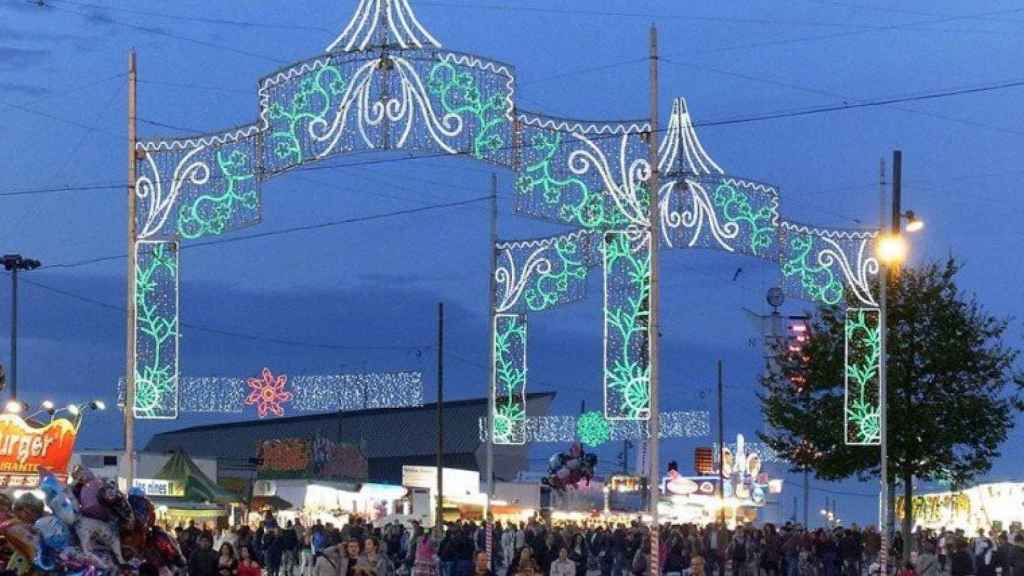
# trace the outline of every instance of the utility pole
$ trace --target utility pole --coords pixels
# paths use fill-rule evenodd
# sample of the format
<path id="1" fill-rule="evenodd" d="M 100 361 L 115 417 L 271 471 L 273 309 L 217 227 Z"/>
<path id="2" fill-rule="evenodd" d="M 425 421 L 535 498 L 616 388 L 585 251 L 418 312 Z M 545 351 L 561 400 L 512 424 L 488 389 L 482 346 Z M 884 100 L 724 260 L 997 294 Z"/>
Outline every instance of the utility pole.
<path id="1" fill-rule="evenodd" d="M 5 269 L 11 273 L 12 285 L 11 335 L 10 348 L 10 379 L 11 401 L 17 401 L 17 337 L 18 315 L 18 271 L 30 271 L 37 268 L 42 264 L 37 260 L 25 258 L 19 254 L 11 254 L 2 256 L 2 263 Z"/>
<path id="2" fill-rule="evenodd" d="M 486 464 L 486 481 L 485 514 L 484 518 L 487 532 L 487 554 L 494 566 L 492 541 L 493 535 L 493 516 L 491 512 L 491 500 L 494 496 L 494 441 L 493 443 L 495 399 L 494 378 L 492 373 L 492 379 L 488 386 Z M 489 246 L 490 268 L 488 307 L 489 313 L 488 317 L 489 327 L 491 331 L 490 348 L 490 365 L 494 370 L 495 362 L 494 337 L 494 324 L 496 301 L 496 280 L 495 275 L 497 264 L 496 244 L 497 240 L 497 174 L 492 172 L 491 181 L 491 204 Z"/>
<path id="3" fill-rule="evenodd" d="M 724 436 L 723 382 L 723 364 L 720 359 L 717 364 L 717 411 L 718 431 L 719 461 L 719 511 L 720 509 L 719 519 L 720 527 L 725 525 L 724 490 L 725 479 L 724 470 L 724 455 L 725 451 Z"/>
<path id="4" fill-rule="evenodd" d="M 136 194 L 137 128 L 137 68 L 136 53 L 134 49 L 129 51 L 128 70 L 128 163 L 128 254 L 126 318 L 126 357 L 124 423 L 124 443 L 127 462 L 126 482 L 129 490 L 133 484 L 135 467 L 134 444 L 134 413 L 136 390 L 136 301 L 136 269 L 137 253 L 136 222 L 137 200 Z"/>
<path id="5" fill-rule="evenodd" d="M 436 478 L 437 488 L 436 515 L 434 531 L 437 536 L 441 536 L 443 532 L 443 465 L 444 443 L 443 432 L 444 428 L 443 415 L 444 392 L 443 388 L 444 376 L 443 354 L 444 350 L 444 302 L 438 304 L 437 364 L 437 398 L 436 411 L 437 421 L 436 425 L 437 429 Z"/>
<path id="6" fill-rule="evenodd" d="M 650 51 L 650 129 L 648 141 L 650 170 L 649 184 L 647 188 L 649 207 L 650 261 L 650 301 L 648 338 L 650 377 L 649 452 L 649 509 L 652 521 L 650 561 L 647 568 L 653 576 L 660 574 L 659 549 L 659 529 L 658 504 L 660 493 L 660 472 L 659 455 L 660 433 L 659 390 L 660 325 L 659 316 L 660 299 L 658 246 L 660 238 L 659 223 L 660 216 L 658 199 L 659 181 L 658 135 L 659 131 L 658 37 L 656 25 L 652 24 L 649 35 Z"/>
<path id="7" fill-rule="evenodd" d="M 889 485 L 888 468 L 887 423 L 887 286 L 889 278 L 889 268 L 883 259 L 879 259 L 879 344 L 880 348 L 879 369 L 879 400 L 880 468 L 881 499 L 880 514 L 880 541 L 879 562 L 883 574 L 888 574 L 888 564 L 890 537 L 888 514 Z M 880 237 L 885 234 L 886 211 L 884 174 L 885 174 L 883 159 L 880 190 Z M 894 165 L 894 182 L 897 171 Z M 894 154 L 894 160 L 899 157 Z"/>

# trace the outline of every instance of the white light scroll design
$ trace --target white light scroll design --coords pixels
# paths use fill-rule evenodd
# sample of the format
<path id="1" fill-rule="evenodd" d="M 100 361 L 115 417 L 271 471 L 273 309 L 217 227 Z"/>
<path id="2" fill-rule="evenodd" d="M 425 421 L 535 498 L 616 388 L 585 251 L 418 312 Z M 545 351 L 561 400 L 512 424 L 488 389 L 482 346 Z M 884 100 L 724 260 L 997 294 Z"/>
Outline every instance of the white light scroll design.
<path id="1" fill-rule="evenodd" d="M 502 313 L 514 310 L 538 311 L 581 300 L 585 295 L 587 272 L 600 262 L 598 234 L 582 230 L 573 232 L 540 239 L 496 243 L 495 298 L 497 312 Z"/>
<path id="2" fill-rule="evenodd" d="M 851 230 L 818 228 L 790 222 L 782 222 L 780 228 L 780 263 L 784 278 L 783 287 L 787 293 L 796 297 L 828 305 L 841 305 L 851 301 L 869 307 L 878 307 L 871 289 L 871 280 L 879 273 L 879 264 L 874 254 L 873 248 L 877 230 Z"/>
<path id="3" fill-rule="evenodd" d="M 407 0 L 361 0 L 355 13 L 341 33 L 327 48 L 326 52 L 345 51 L 362 51 L 370 47 L 389 45 L 396 45 L 402 48 L 422 48 L 426 46 L 441 47 L 440 42 L 424 28 L 415 15 Z"/>

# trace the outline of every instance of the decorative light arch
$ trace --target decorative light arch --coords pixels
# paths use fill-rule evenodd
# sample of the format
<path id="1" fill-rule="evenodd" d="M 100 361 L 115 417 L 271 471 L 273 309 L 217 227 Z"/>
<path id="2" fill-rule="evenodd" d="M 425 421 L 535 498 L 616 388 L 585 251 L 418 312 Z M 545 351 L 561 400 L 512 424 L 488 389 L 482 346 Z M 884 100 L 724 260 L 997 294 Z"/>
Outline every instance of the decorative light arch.
<path id="1" fill-rule="evenodd" d="M 651 286 L 650 201 L 657 202 L 661 246 L 672 248 L 710 248 L 779 262 L 785 289 L 794 296 L 828 304 L 841 304 L 851 296 L 868 308 L 876 305 L 868 287 L 878 268 L 869 248 L 874 232 L 825 229 L 790 223 L 782 217 L 777 188 L 728 174 L 701 146 L 684 99 L 676 99 L 665 133 L 654 133 L 649 121 L 580 121 L 524 111 L 516 106 L 515 71 L 511 65 L 445 49 L 417 19 L 407 0 L 361 0 L 349 23 L 323 54 L 282 68 L 258 82 L 259 114 L 255 123 L 199 136 L 139 142 L 136 162 L 137 230 L 136 280 L 136 365 L 128 368 L 136 380 L 135 413 L 138 418 L 176 418 L 178 413 L 178 244 L 238 230 L 261 221 L 261 183 L 303 165 L 337 155 L 384 149 L 474 158 L 514 172 L 516 214 L 573 227 L 571 232 L 545 238 L 497 242 L 492 326 L 495 415 L 491 436 L 498 445 L 527 442 L 526 392 L 527 316 L 583 300 L 588 274 L 597 267 L 603 268 L 605 326 L 604 415 L 607 420 L 642 421 L 650 416 L 649 318 Z M 657 164 L 662 179 L 654 195 L 648 188 L 652 171 L 647 139 L 659 136 Z"/>

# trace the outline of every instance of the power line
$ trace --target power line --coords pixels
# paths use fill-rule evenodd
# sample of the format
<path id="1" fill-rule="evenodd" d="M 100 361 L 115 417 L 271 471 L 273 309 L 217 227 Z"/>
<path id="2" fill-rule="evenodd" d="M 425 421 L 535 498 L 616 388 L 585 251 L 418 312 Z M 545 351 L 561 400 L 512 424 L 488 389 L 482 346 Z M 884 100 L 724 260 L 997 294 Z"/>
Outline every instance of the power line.
<path id="1" fill-rule="evenodd" d="M 416 214 L 429 211 L 464 206 L 490 200 L 492 196 L 488 195 L 464 200 L 418 207 L 365 216 L 349 218 L 274 230 L 246 235 L 227 237 L 201 242 L 195 242 L 182 245 L 179 249 L 184 250 L 278 236 L 339 226 L 349 224 L 368 222 L 400 216 Z M 127 258 L 127 254 L 105 256 L 72 262 L 45 265 L 40 268 L 74 268 L 109 261 Z"/>
<path id="2" fill-rule="evenodd" d="M 111 24 L 121 26 L 153 35 L 160 36 L 187 42 L 206 47 L 250 57 L 273 62 L 277 64 L 287 64 L 288 62 L 275 57 L 230 46 L 172 33 L 157 27 L 138 25 L 114 19 L 106 16 L 105 21 Z M 90 14 L 72 8 L 50 5 L 54 8 L 89 18 Z"/>
<path id="3" fill-rule="evenodd" d="M 431 345 L 403 346 L 379 345 L 357 346 L 338 345 L 278 338 L 260 336 L 249 333 L 237 332 L 196 324 L 182 322 L 181 327 L 189 329 L 227 337 L 290 346 L 341 351 L 365 350 L 376 351 L 416 351 L 423 352 L 431 349 Z M 101 301 L 25 278 L 20 278 L 19 281 L 53 293 L 86 303 L 119 312 L 125 312 L 124 307 Z"/>
<path id="4" fill-rule="evenodd" d="M 224 25 L 247 28 L 279 29 L 305 31 L 318 31 L 332 35 L 333 31 L 322 27 L 288 24 L 271 24 L 259 22 L 236 20 L 219 18 L 197 17 L 179 15 L 115 6 L 93 4 L 71 0 L 48 0 L 48 1 L 68 4 L 101 10 L 109 10 L 138 15 L 174 20 L 217 25 Z M 37 0 L 31 0 L 33 4 Z"/>
<path id="5" fill-rule="evenodd" d="M 1020 87 L 1024 86 L 1024 80 L 1010 80 L 958 89 L 950 89 L 914 95 L 862 100 L 858 102 L 781 111 L 758 115 L 752 115 L 714 120 L 694 122 L 694 127 L 710 127 L 736 125 L 771 120 L 886 106 L 893 104 L 933 100 L 950 97 L 985 93 Z M 467 150 L 454 153 L 444 152 L 426 154 L 401 156 L 338 164 L 299 165 L 289 171 L 318 171 L 342 168 L 370 166 L 417 160 L 459 157 L 472 157 L 472 153 Z M 590 140 L 599 140 L 622 137 L 617 134 L 593 135 Z M 77 189 L 69 186 L 62 189 L 42 189 L 39 193 L 45 193 Z M 497 148 L 495 152 L 513 150 L 517 146 L 514 144 Z M 25 190 L 15 193 L 20 196 L 37 192 L 32 190 Z M 223 179 L 222 175 L 210 175 L 209 180 Z M 660 128 L 656 133 L 665 133 L 668 128 Z M 190 131 L 179 127 L 172 127 L 176 130 Z M 8 192 L 0 195 L 16 195 Z M 119 187 L 128 186 L 120 183 Z M 172 125 L 160 123 L 168 127 Z"/>

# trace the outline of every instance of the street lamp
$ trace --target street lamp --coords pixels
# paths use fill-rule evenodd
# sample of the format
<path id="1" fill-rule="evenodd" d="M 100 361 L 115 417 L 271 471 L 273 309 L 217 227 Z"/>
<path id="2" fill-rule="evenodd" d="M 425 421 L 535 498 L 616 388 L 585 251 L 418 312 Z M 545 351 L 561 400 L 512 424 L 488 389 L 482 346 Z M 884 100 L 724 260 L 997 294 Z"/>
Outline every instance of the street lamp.
<path id="1" fill-rule="evenodd" d="M 12 400 L 17 400 L 17 313 L 18 309 L 17 300 L 18 270 L 30 271 L 39 268 L 42 264 L 37 260 L 25 258 L 18 254 L 3 255 L 0 260 L 5 270 L 11 273 L 12 281 L 12 299 L 11 332 L 10 379 Z"/>
<path id="2" fill-rule="evenodd" d="M 879 416 L 881 507 L 879 515 L 881 528 L 880 562 L 883 572 L 887 574 L 890 534 L 887 422 L 887 287 L 890 278 L 889 269 L 897 270 L 906 259 L 908 252 L 907 244 L 902 234 L 902 220 L 907 220 L 907 231 L 912 233 L 923 229 L 924 224 L 913 211 L 903 212 L 901 207 L 902 185 L 902 152 L 896 149 L 893 153 L 893 165 L 891 219 L 891 227 L 887 234 L 885 228 L 887 210 L 884 184 L 880 189 L 880 225 L 876 253 L 879 263 L 879 345 L 880 349 L 879 368 Z M 881 175 L 884 183 L 884 165 Z"/>

